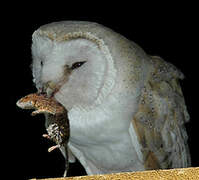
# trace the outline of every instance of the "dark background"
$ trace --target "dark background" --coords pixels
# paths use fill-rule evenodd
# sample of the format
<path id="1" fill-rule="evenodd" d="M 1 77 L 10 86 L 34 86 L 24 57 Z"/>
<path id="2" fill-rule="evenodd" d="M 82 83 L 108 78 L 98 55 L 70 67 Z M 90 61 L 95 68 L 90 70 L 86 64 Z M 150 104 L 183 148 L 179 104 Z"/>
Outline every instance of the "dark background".
<path id="1" fill-rule="evenodd" d="M 116 31 L 140 45 L 148 54 L 154 55 L 158 55 L 177 66 L 185 75 L 186 78 L 181 82 L 188 110 L 191 118 L 186 127 L 189 137 L 189 143 L 192 160 L 192 166 L 199 166 L 198 125 L 196 113 L 197 113 L 198 92 L 197 63 L 198 59 L 196 47 L 198 46 L 196 42 L 196 25 L 199 21 L 195 12 L 194 5 L 188 4 L 159 4 L 153 5 L 144 3 L 139 5 L 135 4 L 115 4 L 110 5 L 100 2 L 90 5 L 74 3 L 52 4 L 30 3 L 25 4 L 24 2 L 21 4 L 10 4 L 1 7 L 6 11 L 1 16 L 2 28 L 1 41 L 4 48 L 0 48 L 3 55 L 1 60 L 2 64 L 3 80 L 1 85 L 3 100 L 3 110 L 2 121 L 7 123 L 3 126 L 2 145 L 6 161 L 3 166 L 9 170 L 7 176 L 13 175 L 19 179 L 54 177 L 62 176 L 64 169 L 64 160 L 61 154 L 58 150 L 51 153 L 47 153 L 47 148 L 52 144 L 47 140 L 42 138 L 42 134 L 45 133 L 44 122 L 43 116 L 30 117 L 30 113 L 17 108 L 15 104 L 17 100 L 25 95 L 36 91 L 32 82 L 32 78 L 30 66 L 31 60 L 31 36 L 34 31 L 42 25 L 55 21 L 68 20 L 82 20 L 98 22 Z M 85 172 L 79 163 L 70 164 L 69 176 L 81 175 L 85 175 Z"/>

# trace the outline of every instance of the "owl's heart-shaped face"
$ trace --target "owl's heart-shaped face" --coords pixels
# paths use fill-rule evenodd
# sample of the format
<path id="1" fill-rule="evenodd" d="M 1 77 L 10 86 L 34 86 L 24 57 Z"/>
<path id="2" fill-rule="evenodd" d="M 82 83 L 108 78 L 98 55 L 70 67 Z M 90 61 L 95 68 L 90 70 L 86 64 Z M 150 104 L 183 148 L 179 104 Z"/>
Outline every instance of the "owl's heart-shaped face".
<path id="1" fill-rule="evenodd" d="M 35 41 L 33 41 L 32 49 L 33 53 L 33 72 L 34 80 L 36 84 L 38 89 L 46 90 L 49 93 L 57 92 L 55 93 L 56 98 L 64 100 L 63 104 L 69 109 L 75 105 L 83 105 L 81 106 L 91 105 L 97 99 L 103 88 L 105 82 L 108 69 L 106 56 L 101 52 L 99 48 L 95 43 L 84 38 L 72 39 L 67 41 L 59 42 L 55 42 L 45 38 L 38 36 Z"/>

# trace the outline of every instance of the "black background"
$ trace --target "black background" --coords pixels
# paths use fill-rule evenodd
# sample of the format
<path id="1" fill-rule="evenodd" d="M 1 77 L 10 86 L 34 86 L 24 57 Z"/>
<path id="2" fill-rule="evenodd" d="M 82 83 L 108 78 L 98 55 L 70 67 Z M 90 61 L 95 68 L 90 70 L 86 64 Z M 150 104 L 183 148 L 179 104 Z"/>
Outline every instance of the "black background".
<path id="1" fill-rule="evenodd" d="M 1 60 L 3 80 L 1 86 L 3 91 L 2 95 L 3 99 L 2 120 L 7 125 L 2 125 L 3 130 L 2 139 L 2 148 L 5 152 L 3 155 L 5 159 L 4 168 L 6 168 L 7 176 L 13 175 L 21 179 L 52 177 L 62 176 L 64 169 L 64 160 L 59 150 L 48 154 L 47 149 L 52 144 L 47 140 L 42 138 L 42 134 L 45 133 L 44 122 L 43 116 L 31 117 L 29 112 L 26 112 L 16 107 L 15 102 L 23 96 L 36 91 L 32 82 L 32 78 L 30 66 L 31 60 L 31 36 L 34 31 L 42 25 L 55 21 L 68 20 L 82 20 L 98 22 L 112 29 L 137 43 L 149 54 L 154 55 L 158 55 L 177 66 L 185 75 L 186 78 L 181 82 L 188 110 L 191 118 L 190 123 L 186 125 L 189 137 L 189 143 L 192 159 L 192 166 L 199 166 L 199 161 L 197 109 L 198 94 L 197 87 L 198 82 L 197 65 L 198 58 L 196 49 L 197 41 L 196 26 L 198 22 L 197 14 L 195 12 L 194 5 L 188 4 L 156 4 L 154 5 L 143 3 L 139 5 L 135 4 L 116 4 L 108 5 L 107 2 L 96 2 L 96 4 L 87 4 L 75 2 L 73 4 L 56 2 L 43 4 L 34 2 L 25 4 L 24 2 L 21 4 L 9 4 L 1 7 L 5 11 L 1 16 L 2 27 L 1 40 L 3 48 L 1 48 L 2 58 Z M 85 175 L 85 172 L 79 163 L 70 164 L 69 176 L 81 175 Z"/>

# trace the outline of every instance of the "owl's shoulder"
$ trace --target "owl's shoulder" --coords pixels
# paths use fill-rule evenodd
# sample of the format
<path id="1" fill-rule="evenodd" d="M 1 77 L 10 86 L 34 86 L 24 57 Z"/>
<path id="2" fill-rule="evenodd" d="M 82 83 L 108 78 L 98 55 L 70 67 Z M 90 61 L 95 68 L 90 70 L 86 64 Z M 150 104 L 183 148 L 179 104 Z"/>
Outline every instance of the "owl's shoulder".
<path id="1" fill-rule="evenodd" d="M 187 136 L 186 131 L 184 127 L 184 123 L 188 121 L 189 117 L 184 100 L 180 85 L 178 80 L 184 77 L 182 73 L 173 65 L 164 61 L 164 60 L 159 57 L 154 56 L 156 57 L 152 57 L 151 62 L 153 66 L 153 70 L 147 80 L 144 87 L 141 92 L 140 99 L 137 111 L 133 118 L 132 123 L 137 135 L 138 140 L 142 147 L 143 158 L 146 169 L 172 168 L 175 167 L 185 167 L 190 164 L 190 156 L 188 151 L 187 142 Z"/>

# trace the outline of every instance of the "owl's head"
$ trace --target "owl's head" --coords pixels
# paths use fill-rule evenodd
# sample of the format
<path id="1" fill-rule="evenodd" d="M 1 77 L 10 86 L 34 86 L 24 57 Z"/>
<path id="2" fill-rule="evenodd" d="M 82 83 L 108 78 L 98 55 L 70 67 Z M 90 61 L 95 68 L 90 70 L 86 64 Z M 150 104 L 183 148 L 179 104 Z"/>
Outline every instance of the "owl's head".
<path id="1" fill-rule="evenodd" d="M 38 90 L 46 91 L 49 95 L 53 94 L 58 101 L 60 102 L 69 110 L 74 106 L 90 106 L 94 104 L 99 104 L 105 100 L 113 91 L 120 93 L 126 88 L 126 91 L 134 91 L 134 90 L 142 80 L 141 69 L 142 61 L 135 59 L 139 56 L 144 56 L 144 52 L 136 54 L 132 54 L 132 48 L 140 48 L 136 45 L 117 33 L 103 26 L 96 23 L 84 22 L 65 21 L 48 24 L 41 27 L 36 31 L 33 34 L 32 54 L 33 58 L 32 68 L 33 74 L 33 80 Z"/>

